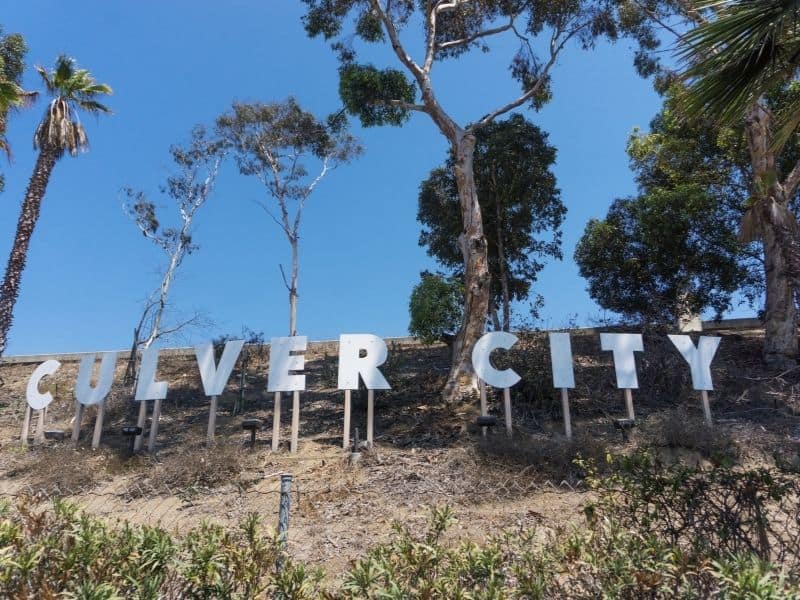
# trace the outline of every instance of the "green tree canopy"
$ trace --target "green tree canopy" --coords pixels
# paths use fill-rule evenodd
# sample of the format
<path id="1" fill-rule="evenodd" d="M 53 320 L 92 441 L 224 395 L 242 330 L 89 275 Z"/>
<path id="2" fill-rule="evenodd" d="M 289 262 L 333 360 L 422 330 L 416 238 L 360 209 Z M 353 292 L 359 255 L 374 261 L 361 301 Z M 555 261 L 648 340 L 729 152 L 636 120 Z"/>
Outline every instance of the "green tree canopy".
<path id="1" fill-rule="evenodd" d="M 297 335 L 297 323 L 299 264 L 298 248 L 303 210 L 308 199 L 329 171 L 358 157 L 363 151 L 357 140 L 348 131 L 346 117 L 343 110 L 322 120 L 304 109 L 291 97 L 281 102 L 259 103 L 234 103 L 231 111 L 217 118 L 217 132 L 228 146 L 232 147 L 241 174 L 258 177 L 275 203 L 263 201 L 257 203 L 282 230 L 291 248 L 292 262 L 288 277 L 281 264 L 280 271 L 289 295 L 289 335 Z"/>
<path id="2" fill-rule="evenodd" d="M 426 271 L 420 274 L 420 282 L 414 287 L 410 297 L 409 308 L 410 317 L 409 332 L 412 336 L 419 338 L 424 344 L 431 344 L 438 341 L 451 342 L 461 322 L 463 306 L 463 285 L 458 278 L 435 274 Z"/>
<path id="3" fill-rule="evenodd" d="M 725 124 L 739 123 L 761 96 L 795 79 L 800 62 L 800 4 L 795 0 L 740 0 L 725 2 L 717 0 L 702 0 L 696 4 L 699 10 L 706 10 L 708 17 L 682 37 L 680 54 L 685 66 L 684 77 L 691 81 L 691 85 L 685 98 L 684 107 L 690 115 L 709 115 Z M 779 113 L 783 126 L 775 141 L 778 148 L 787 141 L 800 123 L 800 97 Z"/>
<path id="4" fill-rule="evenodd" d="M 763 267 L 757 246 L 741 244 L 737 237 L 740 220 L 750 204 L 751 173 L 746 142 L 741 130 L 719 128 L 704 120 L 687 121 L 678 113 L 677 104 L 681 89 L 673 88 L 666 98 L 663 109 L 652 122 L 650 133 L 634 134 L 629 142 L 628 151 L 640 192 L 636 197 L 615 200 L 604 219 L 590 221 L 576 249 L 575 258 L 582 276 L 588 280 L 590 294 L 600 306 L 636 321 L 671 322 L 688 311 L 700 313 L 707 309 L 719 314 L 730 307 L 733 295 L 738 290 L 753 303 L 763 288 Z"/>
<path id="5" fill-rule="evenodd" d="M 447 402 L 455 401 L 475 382 L 471 359 L 472 350 L 485 329 L 492 293 L 483 211 L 473 172 L 473 157 L 478 131 L 522 106 L 537 108 L 550 98 L 552 70 L 564 48 L 573 43 L 585 49 L 592 48 L 599 37 L 615 40 L 624 35 L 636 38 L 641 48 L 653 49 L 659 44 L 649 21 L 643 18 L 646 11 L 630 10 L 631 0 L 445 0 L 435 1 L 393 0 L 303 0 L 307 7 L 303 20 L 308 36 L 329 39 L 340 61 L 340 95 L 347 110 L 367 126 L 388 124 L 401 125 L 413 111 L 427 115 L 451 147 L 461 210 L 460 246 L 464 263 L 464 308 L 462 322 L 454 342 L 451 368 L 442 395 Z M 508 55 L 509 71 L 520 87 L 515 98 L 511 97 L 464 122 L 459 122 L 443 103 L 442 78 L 435 85 L 432 73 L 438 64 L 474 51 L 489 52 L 498 37 L 507 37 L 518 49 Z M 362 45 L 379 43 L 391 48 L 395 67 L 371 64 L 362 54 Z M 481 70 L 474 67 L 463 72 L 456 88 L 480 86 Z"/>
<path id="6" fill-rule="evenodd" d="M 740 259 L 740 246 L 735 236 L 723 223 L 727 216 L 715 197 L 698 185 L 686 184 L 672 189 L 657 188 L 646 194 L 633 198 L 615 200 L 604 220 L 590 220 L 576 250 L 575 257 L 582 276 L 588 280 L 590 294 L 600 306 L 635 321 L 670 323 L 687 311 L 698 313 L 712 308 L 718 316 L 730 307 L 732 295 L 749 275 Z"/>
<path id="7" fill-rule="evenodd" d="M 18 34 L 4 34 L 0 26 L 0 149 L 10 155 L 10 146 L 6 138 L 7 122 L 10 111 L 32 99 L 36 95 L 22 90 L 21 85 L 24 68 L 24 59 L 27 52 L 27 47 L 22 36 Z M 0 192 L 4 187 L 4 177 L 0 173 Z"/>
<path id="8" fill-rule="evenodd" d="M 531 287 L 548 258 L 561 258 L 561 226 L 566 212 L 551 168 L 555 162 L 556 149 L 548 143 L 548 135 L 518 113 L 506 120 L 495 122 L 477 131 L 474 159 L 474 169 L 476 185 L 483 210 L 483 219 L 491 278 L 492 308 L 503 313 L 501 328 L 508 330 L 510 324 L 510 303 L 528 298 Z M 435 169 L 421 185 L 417 218 L 423 226 L 419 243 L 427 248 L 428 253 L 453 274 L 462 278 L 464 262 L 458 239 L 462 228 L 460 203 L 451 156 L 443 166 Z"/>

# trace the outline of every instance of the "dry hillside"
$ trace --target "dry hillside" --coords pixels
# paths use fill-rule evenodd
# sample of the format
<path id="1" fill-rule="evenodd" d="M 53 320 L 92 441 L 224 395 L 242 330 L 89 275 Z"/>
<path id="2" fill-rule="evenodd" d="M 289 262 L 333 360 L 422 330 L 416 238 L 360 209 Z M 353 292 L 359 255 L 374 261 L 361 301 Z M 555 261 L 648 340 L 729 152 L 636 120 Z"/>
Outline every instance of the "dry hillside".
<path id="1" fill-rule="evenodd" d="M 156 524 L 179 532 L 203 520 L 234 524 L 252 510 L 277 520 L 279 473 L 290 472 L 295 476 L 289 546 L 295 555 L 336 573 L 374 541 L 387 538 L 394 520 L 421 524 L 430 505 L 448 503 L 455 507 L 461 520 L 453 535 L 481 538 L 502 529 L 540 524 L 542 531 L 580 521 L 587 494 L 581 483 L 581 470 L 571 463 L 576 454 L 602 461 L 607 453 L 620 453 L 648 445 L 669 459 L 692 461 L 729 461 L 745 465 L 766 464 L 800 470 L 800 369 L 782 373 L 764 372 L 759 359 L 761 331 L 726 332 L 712 369 L 716 388 L 711 400 L 716 426 L 711 432 L 703 426 L 698 394 L 691 390 L 688 366 L 663 335 L 646 335 L 645 354 L 638 357 L 640 388 L 634 395 L 638 426 L 624 443 L 612 420 L 624 416 L 623 396 L 615 387 L 610 353 L 601 352 L 597 333 L 573 333 L 577 386 L 570 395 L 575 439 L 569 444 L 561 434 L 560 399 L 551 386 L 547 341 L 539 334 L 526 335 L 516 349 L 500 360 L 513 364 L 524 380 L 512 391 L 515 435 L 510 441 L 499 431 L 482 440 L 475 425 L 477 398 L 456 407 L 442 406 L 437 393 L 446 377 L 447 348 L 393 344 L 384 371 L 394 389 L 376 395 L 376 446 L 352 466 L 341 448 L 343 394 L 336 390 L 336 346 L 315 345 L 307 355 L 308 391 L 302 395 L 299 453 L 288 453 L 291 401 L 284 400 L 282 439 L 287 442 L 277 454 L 269 450 L 273 395 L 266 393 L 267 350 L 252 349 L 245 374 L 244 411 L 233 414 L 240 391 L 241 372 L 238 365 L 220 402 L 217 443 L 209 449 L 205 443 L 208 409 L 193 356 L 162 356 L 158 377 L 169 382 L 168 399 L 164 402 L 156 455 L 129 456 L 120 427 L 136 422 L 136 407 L 129 387 L 121 384 L 126 362 L 119 360 L 115 385 L 110 395 L 101 450 L 93 452 L 89 447 L 94 410 L 87 411 L 77 449 L 68 439 L 23 447 L 19 444 L 25 385 L 36 364 L 0 364 L 0 496 L 23 502 L 29 496 L 67 496 L 97 515 Z M 77 362 L 65 362 L 56 375 L 44 381 L 56 398 L 50 408 L 46 429 L 70 431 Z M 252 449 L 240 423 L 245 416 L 263 419 L 265 429 Z M 355 393 L 352 426 L 364 431 L 366 397 Z M 492 393 L 492 412 L 501 417 L 501 405 Z"/>

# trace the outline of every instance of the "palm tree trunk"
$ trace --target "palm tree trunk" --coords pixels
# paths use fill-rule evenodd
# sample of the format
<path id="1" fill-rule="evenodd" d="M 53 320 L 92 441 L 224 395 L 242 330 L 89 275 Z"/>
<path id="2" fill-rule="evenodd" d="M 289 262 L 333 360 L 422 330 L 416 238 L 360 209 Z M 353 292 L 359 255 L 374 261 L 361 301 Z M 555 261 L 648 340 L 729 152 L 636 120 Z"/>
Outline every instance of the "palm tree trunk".
<path id="1" fill-rule="evenodd" d="M 42 149 L 39 154 L 35 167 L 26 192 L 17 226 L 14 243 L 10 254 L 0 292 L 0 357 L 4 354 L 6 348 L 8 332 L 12 324 L 14 307 L 19 293 L 21 276 L 26 264 L 27 253 L 32 235 L 40 213 L 41 204 L 54 166 L 58 157 L 56 153 L 50 150 Z"/>

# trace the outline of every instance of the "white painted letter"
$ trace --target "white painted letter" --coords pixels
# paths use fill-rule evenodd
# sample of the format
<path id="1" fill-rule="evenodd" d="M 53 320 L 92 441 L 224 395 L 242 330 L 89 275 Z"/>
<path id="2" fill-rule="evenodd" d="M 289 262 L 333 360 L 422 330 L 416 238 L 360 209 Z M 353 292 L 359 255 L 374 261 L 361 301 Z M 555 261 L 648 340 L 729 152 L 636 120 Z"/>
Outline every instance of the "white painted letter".
<path id="1" fill-rule="evenodd" d="M 710 366 L 720 343 L 721 337 L 703 336 L 699 338 L 698 346 L 695 347 L 689 335 L 668 335 L 669 338 L 690 366 L 693 385 L 695 390 L 713 391 L 713 385 Z"/>
<path id="2" fill-rule="evenodd" d="M 291 352 L 305 352 L 307 347 L 307 336 L 286 337 L 272 338 L 270 348 L 268 382 L 268 392 L 278 392 L 301 391 L 305 390 L 305 374 L 290 374 L 290 371 L 304 371 L 305 362 L 304 355 L 291 355 Z"/>
<path id="3" fill-rule="evenodd" d="M 135 399 L 137 401 L 166 399 L 168 384 L 164 381 L 155 381 L 159 352 L 158 348 L 150 347 L 143 352 L 138 377 Z"/>
<path id="4" fill-rule="evenodd" d="M 342 390 L 351 389 L 358 389 L 360 375 L 366 387 L 372 390 L 391 389 L 390 385 L 378 368 L 387 360 L 388 350 L 384 340 L 372 334 L 340 334 L 339 356 L 338 389 Z M 365 357 L 360 356 L 361 350 L 365 351 Z"/>
<path id="5" fill-rule="evenodd" d="M 517 337 L 507 332 L 495 331 L 483 335 L 474 346 L 472 357 L 473 368 L 480 379 L 486 383 L 496 388 L 509 388 L 519 382 L 521 378 L 512 368 L 501 371 L 493 367 L 490 360 L 491 353 L 496 349 L 510 349 L 517 341 Z"/>
<path id="6" fill-rule="evenodd" d="M 642 334 L 626 334 L 600 333 L 601 349 L 607 351 L 613 351 L 613 357 L 617 383 L 617 387 L 621 389 L 638 389 L 638 383 L 634 353 L 644 351 Z"/>
<path id="7" fill-rule="evenodd" d="M 573 364 L 573 358 L 571 348 L 570 333 L 549 333 L 550 349 L 553 381 L 554 387 L 560 389 L 571 388 L 575 387 Z"/>
<path id="8" fill-rule="evenodd" d="M 117 358 L 117 352 L 103 352 L 101 358 L 100 373 L 95 387 L 91 388 L 91 379 L 96 357 L 94 353 L 83 357 L 81 361 L 75 387 L 75 395 L 79 403 L 86 406 L 102 403 L 112 387 Z"/>
<path id="9" fill-rule="evenodd" d="M 215 366 L 213 343 L 202 344 L 195 347 L 195 353 L 205 394 L 209 396 L 217 396 L 222 394 L 244 344 L 244 340 L 233 340 L 226 343 L 218 366 Z"/>
<path id="10" fill-rule="evenodd" d="M 42 410 L 52 402 L 53 398 L 49 392 L 43 394 L 39 392 L 38 386 L 42 378 L 54 374 L 61 366 L 60 362 L 53 360 L 48 360 L 36 368 L 31 376 L 27 385 L 26 394 L 27 403 L 33 410 Z"/>

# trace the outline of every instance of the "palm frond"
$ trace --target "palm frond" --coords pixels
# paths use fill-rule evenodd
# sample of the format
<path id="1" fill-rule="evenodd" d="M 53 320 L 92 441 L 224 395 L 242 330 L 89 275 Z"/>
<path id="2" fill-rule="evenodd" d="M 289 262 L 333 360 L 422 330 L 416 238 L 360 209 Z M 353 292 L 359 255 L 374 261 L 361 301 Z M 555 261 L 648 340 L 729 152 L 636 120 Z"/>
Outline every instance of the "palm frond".
<path id="1" fill-rule="evenodd" d="M 690 31 L 681 39 L 679 57 L 685 65 L 684 77 L 691 83 L 683 100 L 683 108 L 689 115 L 711 117 L 726 124 L 739 121 L 752 104 L 766 91 L 778 83 L 792 77 L 800 58 L 800 30 L 797 25 L 800 12 L 800 0 L 740 0 L 736 2 L 717 2 L 701 4 L 717 8 L 717 18 Z"/>
<path id="2" fill-rule="evenodd" d="M 53 72 L 53 79 L 56 86 L 63 89 L 69 86 L 69 83 L 75 72 L 75 60 L 65 55 L 62 55 L 57 58 L 55 68 Z"/>
<path id="3" fill-rule="evenodd" d="M 109 85 L 105 84 L 96 84 L 92 79 L 90 84 L 84 87 L 80 90 L 80 94 L 86 96 L 109 95 L 113 95 L 113 89 Z"/>
<path id="4" fill-rule="evenodd" d="M 90 113 L 100 113 L 111 114 L 111 109 L 107 106 L 97 101 L 93 100 L 76 100 L 76 104 L 81 108 L 86 111 Z"/>
<path id="5" fill-rule="evenodd" d="M 49 93 L 54 97 L 36 131 L 34 138 L 34 146 L 40 148 L 49 148 L 59 153 L 69 152 L 73 156 L 89 147 L 85 130 L 77 118 L 79 109 L 94 113 L 111 113 L 110 108 L 96 99 L 100 96 L 112 94 L 112 89 L 108 85 L 98 83 L 87 69 L 77 69 L 75 60 L 62 55 L 58 58 L 54 70 L 49 72 L 37 67 L 44 81 Z"/>
<path id="6" fill-rule="evenodd" d="M 779 111 L 775 114 L 776 129 L 773 133 L 773 147 L 776 152 L 783 149 L 797 131 L 800 126 L 800 97 L 792 100 Z"/>
<path id="7" fill-rule="evenodd" d="M 55 92 L 55 86 L 53 80 L 50 76 L 50 73 L 44 68 L 38 65 L 34 67 L 39 74 L 48 93 L 53 95 Z"/>

